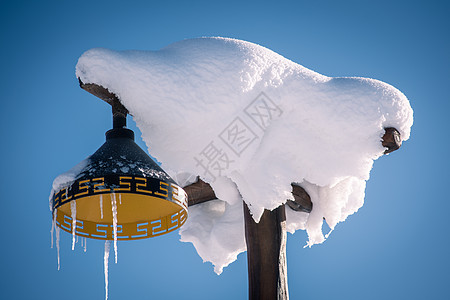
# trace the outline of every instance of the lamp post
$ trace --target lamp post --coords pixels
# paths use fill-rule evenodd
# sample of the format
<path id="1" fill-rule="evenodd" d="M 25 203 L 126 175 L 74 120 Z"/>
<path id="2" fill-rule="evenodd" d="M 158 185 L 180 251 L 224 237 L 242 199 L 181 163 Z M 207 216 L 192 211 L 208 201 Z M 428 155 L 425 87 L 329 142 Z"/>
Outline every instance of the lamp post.
<path id="1" fill-rule="evenodd" d="M 80 173 L 75 180 L 55 193 L 52 203 L 53 211 L 56 215 L 56 225 L 67 231 L 78 235 L 101 239 L 134 239 L 151 237 L 172 231 L 183 225 L 187 217 L 187 207 L 212 200 L 218 199 L 210 185 L 198 178 L 197 182 L 181 188 L 134 143 L 132 131 L 125 128 L 127 111 L 121 104 L 117 96 L 98 84 L 85 84 L 80 81 L 80 86 L 87 91 L 112 105 L 113 117 L 113 129 L 106 133 L 107 142 L 91 157 L 87 165 Z M 292 193 L 294 200 L 290 200 L 272 211 L 265 210 L 259 222 L 254 221 L 245 202 L 243 204 L 248 266 L 249 299 L 288 299 L 286 252 L 286 209 L 309 213 L 313 208 L 310 196 L 301 186 L 292 184 Z M 386 128 L 381 143 L 386 149 L 385 154 L 397 150 L 401 145 L 400 133 L 394 128 Z M 104 195 L 112 196 L 111 205 L 106 208 L 110 213 L 103 215 L 99 203 Z M 147 167 L 134 170 L 125 168 L 139 164 Z M 114 204 L 118 196 L 123 201 L 121 205 Z M 77 205 L 66 205 L 74 202 Z"/>

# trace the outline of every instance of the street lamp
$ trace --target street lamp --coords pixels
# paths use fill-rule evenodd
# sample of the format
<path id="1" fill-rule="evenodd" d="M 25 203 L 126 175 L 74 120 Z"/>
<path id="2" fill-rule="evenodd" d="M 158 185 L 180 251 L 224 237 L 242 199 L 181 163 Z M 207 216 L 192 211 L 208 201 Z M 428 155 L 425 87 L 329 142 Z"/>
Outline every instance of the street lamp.
<path id="1" fill-rule="evenodd" d="M 273 58 L 273 53 L 262 54 L 265 50 L 257 46 L 233 40 L 226 40 L 219 39 L 203 40 L 194 46 L 189 41 L 186 54 L 181 52 L 182 44 L 170 49 L 170 56 L 166 52 L 160 57 L 155 54 L 144 55 L 140 52 L 126 53 L 121 61 L 121 55 L 110 56 L 113 52 L 98 50 L 89 51 L 80 58 L 77 68 L 77 76 L 89 83 L 79 82 L 82 88 L 111 104 L 113 108 L 114 128 L 107 132 L 107 142 L 89 160 L 83 170 L 70 185 L 60 189 L 53 199 L 53 209 L 57 211 L 57 225 L 66 224 L 65 231 L 71 229 L 73 235 L 91 234 L 89 237 L 104 239 L 129 239 L 142 238 L 162 234 L 178 228 L 186 221 L 187 207 L 216 199 L 216 195 L 211 185 L 198 177 L 196 182 L 191 183 L 182 190 L 156 165 L 151 160 L 147 163 L 149 174 L 144 174 L 141 168 L 137 167 L 137 162 L 144 161 L 141 154 L 125 156 L 135 151 L 132 134 L 125 128 L 127 110 L 121 105 L 117 97 L 99 84 L 112 87 L 118 82 L 120 77 L 129 81 L 136 79 L 141 84 L 146 81 L 151 87 L 166 84 L 167 89 L 163 88 L 154 97 L 164 98 L 166 93 L 171 87 L 184 82 L 184 76 L 198 69 L 197 78 L 178 89 L 178 93 L 185 88 L 192 92 L 183 104 L 186 108 L 195 107 L 192 119 L 200 120 L 201 116 L 195 105 L 191 105 L 189 100 L 195 100 L 196 93 L 188 89 L 205 86 L 204 80 L 208 81 L 206 93 L 199 91 L 200 98 L 204 100 L 206 95 L 215 101 L 203 101 L 220 114 L 221 110 L 211 104 L 217 103 L 221 107 L 228 100 L 229 94 L 222 91 L 222 96 L 216 94 L 209 82 L 217 80 L 218 87 L 224 85 L 235 95 L 234 90 L 242 88 L 243 77 L 235 76 L 234 69 L 249 76 L 254 73 L 254 63 L 261 72 L 271 73 L 276 72 L 271 76 L 286 74 L 286 88 L 291 96 L 286 96 L 285 105 L 293 110 L 297 107 L 297 94 L 305 89 L 311 88 L 302 99 L 308 99 L 307 111 L 313 112 L 323 107 L 326 112 L 304 119 L 316 122 L 315 117 L 325 124 L 330 116 L 341 113 L 341 109 L 338 104 L 342 102 L 343 117 L 338 118 L 337 127 L 341 131 L 334 140 L 339 141 L 325 146 L 332 155 L 328 157 L 328 161 L 342 156 L 347 157 L 346 151 L 351 150 L 355 141 L 365 150 L 365 142 L 369 141 L 371 150 L 366 153 L 367 159 L 359 158 L 366 168 L 372 165 L 367 163 L 381 150 L 372 139 L 378 138 L 379 125 L 385 123 L 393 126 L 398 122 L 401 128 L 412 124 L 412 113 L 404 95 L 390 87 L 371 80 L 365 81 L 360 78 L 334 78 L 328 78 L 312 72 L 307 76 L 304 68 L 287 63 L 277 71 L 267 67 L 280 63 L 279 57 Z M 260 205 L 257 209 L 264 208 L 257 223 L 250 209 L 252 203 L 243 202 L 243 214 L 248 265 L 249 299 L 288 299 L 286 255 L 286 209 L 308 213 L 313 212 L 313 205 L 310 195 L 298 184 L 292 181 L 297 175 L 293 173 L 285 178 L 286 184 L 291 181 L 292 197 L 271 210 L 265 209 L 271 205 Z M 238 178 L 230 181 L 236 184 L 231 190 L 246 193 L 246 199 L 259 199 L 251 196 L 256 189 L 249 188 L 245 177 L 257 175 L 266 169 L 275 173 L 251 179 L 272 178 L 283 172 L 284 164 L 291 163 L 291 159 L 281 160 L 281 165 L 274 168 L 266 168 L 267 156 L 263 152 L 268 151 L 278 157 L 287 153 L 289 158 L 301 154 L 306 148 L 299 147 L 297 152 L 273 152 L 268 141 L 266 147 L 258 159 L 254 162 L 246 162 L 246 175 L 238 174 Z M 292 146 L 306 138 L 314 138 L 310 133 L 302 137 L 294 132 L 304 123 L 302 115 L 290 114 L 287 123 L 281 122 L 271 134 L 281 136 L 274 141 L 283 141 L 271 146 L 284 148 L 283 140 L 293 138 Z M 386 154 L 399 149 L 402 139 L 398 130 L 393 127 L 386 127 L 381 142 Z M 389 114 L 388 106 L 394 102 L 376 99 L 382 92 L 390 93 L 398 104 L 392 107 L 401 108 L 403 102 L 404 115 L 400 114 L 399 119 L 392 118 L 392 122 L 385 119 Z M 98 217 L 103 212 L 97 207 L 105 193 L 111 198 L 109 209 L 108 221 L 105 226 Z M 366 119 L 366 110 L 351 107 L 360 103 L 348 100 L 353 97 L 364 98 L 367 93 L 369 112 L 374 117 L 368 116 L 366 123 L 359 120 Z M 310 182 L 318 187 L 332 187 L 336 185 L 336 174 L 324 172 L 331 178 L 319 180 L 322 184 Z M 201 134 L 204 125 L 199 123 L 184 130 L 185 136 Z M 178 50 L 187 69 L 175 68 L 171 58 L 176 56 Z M 362 135 L 357 139 L 347 133 L 348 129 L 356 134 L 365 128 L 372 128 L 367 136 Z M 270 84 L 262 79 L 254 79 L 258 83 L 266 83 L 281 97 L 279 86 L 270 80 Z M 251 112 L 248 105 L 244 110 L 245 114 L 254 121 L 253 116 L 257 115 L 264 119 L 258 106 L 256 112 Z M 315 220 L 319 224 L 325 216 L 317 202 Z M 209 41 L 215 46 L 205 48 L 205 53 L 218 51 L 202 58 L 201 46 Z M 180 159 L 181 164 L 193 174 L 198 174 L 191 162 L 185 163 Z M 331 135 L 337 130 L 327 125 L 318 131 Z M 340 208 L 335 211 L 347 209 L 350 195 L 345 195 Z M 223 58 L 228 56 L 238 58 L 232 61 L 232 67 L 222 63 Z M 239 166 L 227 174 L 219 172 L 219 176 L 225 177 L 242 171 Z M 128 208 L 121 210 L 121 206 L 117 204 L 117 194 L 120 203 L 126 196 Z M 321 138 L 310 144 L 319 149 L 326 138 Z M 366 171 L 355 177 L 359 183 L 358 187 L 363 187 L 363 179 Z M 284 186 L 276 193 L 277 197 L 288 196 Z M 219 137 L 239 158 L 240 154 L 225 141 L 220 133 Z M 154 73 L 145 71 L 144 66 L 157 66 Z M 239 120 L 235 113 L 235 108 L 241 106 L 233 102 L 234 107 L 229 114 Z M 340 173 L 351 179 L 353 171 L 346 170 Z M 283 133 L 283 128 L 294 130 L 292 137 Z M 335 112 L 326 106 L 333 102 L 339 110 Z M 355 114 L 355 121 L 347 124 L 345 119 Z M 234 130 L 251 131 L 246 124 L 243 130 L 234 125 Z M 296 168 L 302 168 L 305 160 L 298 160 Z M 264 189 L 254 194 L 264 199 Z M 131 62 L 136 68 L 138 74 L 134 74 L 134 67 L 124 67 Z M 209 78 L 214 72 L 224 77 Z M 144 118 L 158 116 L 155 114 L 143 114 Z M 110 250 L 105 242 L 105 261 L 107 261 L 106 253 Z M 243 49 L 254 56 L 244 57 Z M 211 70 L 204 67 L 215 61 Z M 255 121 L 261 130 L 266 130 L 264 126 Z M 258 163 L 263 163 L 261 168 L 252 168 Z M 330 145 L 337 146 L 340 150 L 336 152 Z M 317 101 L 310 101 L 315 95 L 319 96 Z M 130 168 L 139 170 L 136 174 L 131 172 Z M 83 217 L 88 215 L 93 217 L 84 221 Z M 353 139 L 340 140 L 347 135 Z M 110 77 L 102 81 L 96 77 Z M 164 82 L 172 76 L 174 81 Z M 343 216 L 336 213 L 336 220 Z M 150 87 L 146 92 L 154 94 Z M 294 122 L 294 118 L 299 118 L 300 122 Z M 267 111 L 271 110 L 264 101 Z M 216 44 L 223 46 L 220 51 Z M 238 187 L 237 181 L 244 182 Z M 186 153 L 196 153 L 192 149 Z M 301 80 L 295 85 L 298 76 Z M 241 138 L 252 140 L 243 135 Z M 157 80 L 159 74 L 163 80 Z M 321 103 L 317 107 L 313 102 Z M 110 68 L 111 58 L 114 62 Z M 321 170 L 326 171 L 322 166 L 317 173 Z M 352 209 L 360 207 L 355 204 Z M 308 170 L 314 169 L 312 164 Z M 391 115 L 396 113 L 393 108 Z M 342 165 L 337 168 L 347 168 Z M 218 188 L 223 192 L 223 186 Z M 236 133 L 233 141 L 237 140 Z M 79 218 L 83 223 L 78 224 Z M 270 114 L 269 121 L 273 119 Z M 135 112 L 139 114 L 138 108 Z"/>
<path id="2" fill-rule="evenodd" d="M 187 193 L 134 142 L 134 132 L 126 128 L 126 117 L 128 112 L 115 95 L 98 85 L 85 85 L 80 81 L 81 87 L 111 104 L 113 116 L 113 128 L 106 132 L 106 142 L 91 156 L 83 162 L 83 166 L 73 180 L 67 183 L 54 192 L 51 203 L 55 225 L 68 232 L 83 237 L 104 240 L 130 240 L 147 238 L 164 234 L 175 230 L 183 225 L 187 218 Z"/>

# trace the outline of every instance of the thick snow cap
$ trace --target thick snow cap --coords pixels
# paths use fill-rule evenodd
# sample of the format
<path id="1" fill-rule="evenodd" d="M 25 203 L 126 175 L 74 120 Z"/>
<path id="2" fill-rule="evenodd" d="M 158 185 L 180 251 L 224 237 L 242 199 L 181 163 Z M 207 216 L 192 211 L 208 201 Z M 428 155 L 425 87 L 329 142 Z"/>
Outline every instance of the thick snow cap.
<path id="1" fill-rule="evenodd" d="M 162 163 L 162 167 L 181 185 L 187 185 L 199 176 L 213 187 L 219 200 L 190 207 L 190 218 L 181 230 L 181 240 L 193 242 L 201 258 L 214 264 L 218 274 L 245 249 L 242 198 L 247 204 L 257 222 L 265 209 L 271 210 L 291 199 L 291 183 L 298 183 L 310 194 L 314 210 L 309 214 L 287 210 L 287 227 L 290 232 L 300 229 L 307 229 L 310 245 L 323 242 L 322 223 L 324 218 L 332 229 L 363 205 L 365 186 L 374 160 L 383 154 L 381 139 L 385 128 L 394 126 L 401 134 L 402 140 L 408 140 L 413 120 L 413 112 L 405 95 L 393 87 L 378 80 L 354 77 L 334 78 L 321 75 L 287 59 L 262 46 L 240 40 L 221 38 L 200 38 L 178 42 L 158 51 L 116 51 L 98 48 L 87 51 L 80 58 L 76 67 L 76 75 L 82 82 L 98 84 L 115 93 L 133 116 L 152 155 Z"/>

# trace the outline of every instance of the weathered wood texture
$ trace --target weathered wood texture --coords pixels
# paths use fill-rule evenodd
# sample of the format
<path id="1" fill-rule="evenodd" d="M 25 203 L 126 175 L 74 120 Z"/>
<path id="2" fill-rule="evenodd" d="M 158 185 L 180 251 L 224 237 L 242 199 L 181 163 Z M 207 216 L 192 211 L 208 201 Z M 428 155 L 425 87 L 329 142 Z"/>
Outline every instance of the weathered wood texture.
<path id="1" fill-rule="evenodd" d="M 383 154 L 387 154 L 399 149 L 401 147 L 402 143 L 401 136 L 398 130 L 394 128 L 390 127 L 391 128 L 385 128 L 385 133 L 382 138 L 382 146 L 387 148 Z"/>
<path id="2" fill-rule="evenodd" d="M 273 299 L 286 300 L 289 298 L 288 293 L 287 274 L 286 251 L 286 224 L 285 205 L 282 205 L 272 211 L 265 210 L 258 224 L 253 219 L 247 205 L 243 201 L 244 209 L 245 234 L 247 247 L 248 274 L 249 290 L 249 300 L 275 300 Z"/>
<path id="3" fill-rule="evenodd" d="M 212 200 L 217 199 L 217 198 L 211 186 L 207 183 L 198 178 L 197 182 L 194 183 L 183 188 L 187 194 L 188 196 L 188 206 L 190 206 L 208 201 Z"/>
<path id="4" fill-rule="evenodd" d="M 301 211 L 309 213 L 312 211 L 313 204 L 309 195 L 303 188 L 297 185 L 293 184 L 291 184 L 292 188 L 292 194 L 294 198 L 294 200 L 287 200 L 287 203 L 286 203 L 289 207 L 295 211 Z"/>
<path id="5" fill-rule="evenodd" d="M 198 178 L 197 182 L 194 183 L 183 188 L 188 195 L 188 205 L 190 206 L 212 200 L 217 199 L 217 198 L 211 186 L 207 183 Z M 312 208 L 312 204 L 311 199 L 307 192 L 301 187 L 297 185 L 292 184 L 292 193 L 295 200 L 288 200 L 287 203 L 290 208 L 296 211 L 311 212 Z"/>
<path id="6" fill-rule="evenodd" d="M 125 116 L 129 113 L 127 109 L 123 106 L 119 98 L 115 94 L 110 92 L 108 89 L 96 84 L 91 83 L 87 84 L 83 83 L 80 78 L 79 81 L 80 87 L 88 92 L 110 104 L 112 107 L 113 113 L 113 117 L 121 117 Z"/>

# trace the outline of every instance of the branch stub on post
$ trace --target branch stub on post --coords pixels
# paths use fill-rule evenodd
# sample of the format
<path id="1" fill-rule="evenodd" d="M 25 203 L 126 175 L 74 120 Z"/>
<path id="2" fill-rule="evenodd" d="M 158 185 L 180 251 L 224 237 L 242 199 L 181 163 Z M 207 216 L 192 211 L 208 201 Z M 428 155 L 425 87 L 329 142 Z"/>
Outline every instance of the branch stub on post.
<path id="1" fill-rule="evenodd" d="M 401 147 L 402 143 L 401 136 L 398 130 L 394 128 L 390 127 L 389 128 L 385 128 L 385 133 L 382 138 L 382 146 L 387 148 L 383 154 L 387 154 L 397 150 Z"/>

